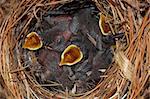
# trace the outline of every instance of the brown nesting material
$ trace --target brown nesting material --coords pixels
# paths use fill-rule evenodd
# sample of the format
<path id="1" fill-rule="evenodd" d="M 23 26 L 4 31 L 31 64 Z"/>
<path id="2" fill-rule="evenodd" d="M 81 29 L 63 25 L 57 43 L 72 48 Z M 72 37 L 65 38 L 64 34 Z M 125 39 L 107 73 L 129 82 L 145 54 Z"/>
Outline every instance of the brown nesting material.
<path id="1" fill-rule="evenodd" d="M 41 25 L 40 20 L 44 17 L 42 17 L 46 12 L 51 11 L 56 8 L 75 1 L 73 0 L 59 0 L 61 1 L 53 0 L 23 0 L 13 6 L 11 12 L 3 21 L 0 28 L 0 82 L 1 86 L 0 97 L 5 98 L 11 99 L 30 98 L 43 98 L 47 99 L 52 98 L 66 98 L 95 99 L 99 98 L 106 99 L 110 98 L 113 99 L 119 98 L 128 99 L 146 99 L 150 98 L 149 94 L 150 94 L 150 45 L 149 47 L 150 39 L 150 10 L 149 5 L 150 5 L 148 0 L 140 1 L 134 0 L 133 1 L 109 0 L 105 1 L 101 0 L 92 0 L 98 9 L 98 15 L 104 14 L 107 18 L 106 22 L 109 27 L 109 36 L 103 35 L 101 32 L 96 35 L 101 35 L 104 41 L 109 42 L 108 37 L 115 39 L 115 43 L 105 46 L 97 46 L 101 40 L 97 39 L 97 36 L 90 34 L 93 28 L 89 27 L 88 28 L 89 33 L 85 32 L 87 37 L 85 41 L 89 40 L 83 44 L 76 42 L 74 44 L 78 46 L 83 45 L 87 43 L 87 45 L 81 47 L 82 54 L 85 55 L 86 50 L 85 49 L 88 46 L 96 48 L 91 50 L 94 54 L 89 54 L 88 59 L 93 59 L 90 61 L 83 61 L 87 59 L 85 58 L 81 59 L 73 65 L 84 64 L 90 64 L 90 62 L 94 65 L 91 71 L 91 75 L 88 79 L 94 79 L 99 80 L 95 83 L 91 83 L 91 89 L 79 90 L 83 93 L 76 93 L 76 89 L 78 85 L 74 85 L 67 77 L 71 74 L 70 70 L 75 67 L 58 67 L 54 66 L 60 62 L 60 58 L 61 54 L 67 46 L 73 44 L 68 42 L 65 46 L 56 45 L 56 43 L 50 43 L 56 41 L 61 41 L 61 36 L 63 36 L 65 42 L 71 39 L 72 40 L 82 37 L 81 35 L 72 28 L 70 30 L 76 32 L 74 35 L 80 35 L 75 38 L 71 37 L 71 33 L 66 29 L 72 17 L 68 16 L 62 17 L 61 16 L 61 21 L 57 22 L 60 18 L 53 17 L 54 23 L 60 24 L 59 28 L 55 28 L 54 31 L 50 30 L 47 32 L 52 34 L 54 36 L 43 35 L 38 27 Z M 26 49 L 22 48 L 24 42 L 27 34 L 36 30 L 41 36 L 43 41 L 43 45 L 35 54 L 35 51 L 30 51 Z M 93 73 L 98 73 L 98 69 L 102 71 L 102 69 L 97 67 L 98 65 L 104 66 L 106 65 L 101 62 L 107 57 L 103 57 L 98 63 L 100 52 L 96 50 L 102 48 L 100 47 L 109 48 L 113 52 L 114 56 L 112 61 L 108 64 L 107 68 L 105 67 L 106 71 L 103 75 Z M 64 27 L 66 31 L 62 33 L 62 35 L 56 33 L 52 33 L 56 30 L 60 31 L 64 30 L 61 28 Z M 85 21 L 87 17 L 81 18 L 78 16 L 72 18 L 77 18 L 81 23 Z M 98 23 L 102 22 L 97 22 L 97 24 L 93 21 L 92 25 L 96 28 L 102 26 Z M 50 78 L 54 75 L 56 77 L 59 83 L 53 82 L 53 78 Z M 78 84 L 82 84 L 84 85 L 88 83 L 80 82 L 83 80 L 79 80 Z M 50 65 L 55 67 L 54 68 L 44 68 Z M 45 25 L 41 28 L 47 29 L 48 27 Z M 44 40 L 44 38 L 48 38 L 49 37 L 52 39 L 48 40 L 49 39 Z M 82 27 L 82 25 L 76 26 L 77 28 Z M 45 59 L 51 57 L 49 61 Z M 79 12 L 80 14 L 85 12 L 83 11 Z M 117 36 L 123 33 L 123 36 Z M 90 75 L 89 71 L 87 75 Z M 54 72 L 53 75 L 49 76 Z M 88 15 L 89 18 L 88 13 L 84 13 Z M 47 71 L 49 69 L 52 71 Z M 99 17 L 96 18 L 99 20 Z M 89 56 L 93 56 L 95 58 Z M 61 79 L 64 77 L 65 79 Z M 46 23 L 43 24 L 50 24 Z M 68 87 L 61 87 L 66 86 Z"/>

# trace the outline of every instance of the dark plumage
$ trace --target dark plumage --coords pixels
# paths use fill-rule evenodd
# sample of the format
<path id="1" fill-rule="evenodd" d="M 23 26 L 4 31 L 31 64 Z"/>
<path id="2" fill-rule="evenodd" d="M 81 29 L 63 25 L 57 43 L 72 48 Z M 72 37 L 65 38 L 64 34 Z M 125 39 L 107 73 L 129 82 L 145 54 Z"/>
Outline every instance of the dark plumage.
<path id="1" fill-rule="evenodd" d="M 77 84 L 77 90 L 79 90 L 79 92 L 84 92 L 88 89 L 90 89 L 89 86 L 96 84 L 93 80 L 95 81 L 99 81 L 100 77 L 103 73 L 99 72 L 98 70 L 102 68 L 103 69 L 107 69 L 109 65 L 110 63 L 111 65 L 113 55 L 110 48 L 111 44 L 111 40 L 109 45 L 108 43 L 107 45 L 107 40 L 106 42 L 103 36 L 102 38 L 101 32 L 99 28 L 98 21 L 92 13 L 93 9 L 86 8 L 82 9 L 77 11 L 77 12 L 70 15 L 49 16 L 45 16 L 40 28 L 44 32 L 40 32 L 41 38 L 42 36 L 44 43 L 48 45 L 47 46 L 51 47 L 51 50 L 44 48 L 38 51 L 37 55 L 39 63 L 44 67 L 43 73 L 44 77 L 43 78 L 45 82 L 49 80 L 55 81 L 62 84 L 64 89 L 64 91 L 67 86 L 69 90 L 70 89 L 72 88 L 73 84 Z M 60 59 L 61 54 L 64 50 L 69 44 L 74 44 L 80 47 L 84 57 L 83 58 L 80 62 L 70 67 L 65 66 L 61 67 L 58 66 Z M 95 46 L 92 41 L 90 41 L 88 37 L 89 35 L 95 40 L 96 44 Z M 46 23 L 49 27 L 45 26 Z M 89 84 L 90 81 L 90 85 Z"/>

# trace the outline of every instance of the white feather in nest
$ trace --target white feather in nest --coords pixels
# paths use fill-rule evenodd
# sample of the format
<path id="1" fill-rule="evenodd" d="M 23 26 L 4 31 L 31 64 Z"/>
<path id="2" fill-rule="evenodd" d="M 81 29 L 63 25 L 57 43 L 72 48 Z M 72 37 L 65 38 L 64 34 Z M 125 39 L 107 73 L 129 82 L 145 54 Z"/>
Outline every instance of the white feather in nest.
<path id="1" fill-rule="evenodd" d="M 118 65 L 121 70 L 126 78 L 131 81 L 132 81 L 133 65 L 129 60 L 124 54 L 122 51 L 117 51 L 119 52 L 116 52 L 114 56 L 115 56 L 115 61 Z"/>

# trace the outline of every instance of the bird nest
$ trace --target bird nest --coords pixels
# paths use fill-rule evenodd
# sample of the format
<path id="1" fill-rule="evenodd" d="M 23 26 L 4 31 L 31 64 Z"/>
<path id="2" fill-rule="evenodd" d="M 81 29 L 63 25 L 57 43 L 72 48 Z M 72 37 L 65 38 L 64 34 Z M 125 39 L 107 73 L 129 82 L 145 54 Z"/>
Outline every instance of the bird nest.
<path id="1" fill-rule="evenodd" d="M 64 13 L 60 12 L 53 13 L 54 10 L 60 8 L 66 4 L 69 6 L 73 2 L 79 0 L 59 0 L 61 1 L 53 0 L 23 0 L 17 2 L 8 16 L 4 18 L 0 28 L 0 75 L 1 79 L 0 82 L 3 90 L 2 95 L 6 98 L 13 98 L 17 99 L 24 98 L 70 98 L 93 99 L 102 98 L 106 99 L 111 98 L 111 99 L 116 98 L 123 99 L 128 98 L 132 99 L 136 98 L 140 98 L 144 99 L 149 98 L 150 80 L 150 45 L 149 47 L 150 39 L 150 29 L 149 31 L 150 23 L 150 13 L 149 4 L 148 0 L 140 1 L 105 0 L 94 0 L 92 1 L 88 0 L 94 4 L 98 10 L 97 15 L 105 14 L 108 19 L 108 24 L 110 28 L 111 34 L 109 35 L 118 36 L 119 33 L 124 35 L 120 37 L 115 37 L 115 46 L 108 46 L 113 49 L 113 60 L 109 67 L 106 71 L 95 84 L 94 87 L 92 84 L 92 89 L 84 91 L 76 94 L 76 86 L 72 87 L 72 89 L 57 87 L 61 84 L 51 81 L 44 83 L 47 76 L 49 79 L 49 73 L 41 73 L 43 68 L 39 64 L 37 56 L 41 53 L 49 54 L 45 52 L 53 50 L 53 44 L 49 43 L 49 40 L 44 42 L 43 45 L 42 51 L 31 51 L 22 48 L 25 39 L 27 34 L 33 31 L 37 31 L 39 34 L 38 29 L 41 25 L 41 19 L 46 15 L 51 15 L 55 17 Z M 88 40 L 94 44 L 90 46 L 97 46 L 97 41 L 88 33 Z M 49 56 L 41 56 L 41 62 L 45 60 Z M 53 56 L 58 57 L 55 53 L 51 52 L 49 57 Z M 70 17 L 65 17 L 65 19 L 63 18 L 63 22 L 68 21 Z M 67 13 L 75 13 L 71 10 L 71 6 Z M 61 75 L 58 67 L 58 71 L 53 71 Z M 69 34 L 64 34 L 66 40 Z M 55 48 L 61 50 L 62 46 L 61 47 L 57 46 L 59 48 Z M 96 75 L 92 78 L 94 78 L 101 75 Z M 59 80 L 64 81 L 60 76 Z M 42 28 L 47 29 L 46 25 Z M 46 34 L 43 38 L 47 38 Z M 52 58 L 50 62 L 54 61 Z M 54 37 L 56 35 L 53 33 Z M 69 82 L 66 80 L 67 84 Z M 96 18 L 99 20 L 99 17 Z M 62 74 L 65 75 L 65 73 Z"/>

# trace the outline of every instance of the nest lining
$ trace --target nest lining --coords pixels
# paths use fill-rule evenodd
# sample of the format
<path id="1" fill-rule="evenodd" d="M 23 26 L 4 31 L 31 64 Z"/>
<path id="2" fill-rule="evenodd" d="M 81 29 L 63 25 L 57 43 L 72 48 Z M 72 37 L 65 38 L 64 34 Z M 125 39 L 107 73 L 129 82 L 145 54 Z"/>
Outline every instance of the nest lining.
<path id="1" fill-rule="evenodd" d="M 97 6 L 103 13 L 107 14 L 111 13 L 114 19 L 115 24 L 121 25 L 123 31 L 125 32 L 127 41 L 125 46 L 118 41 L 117 43 L 116 54 L 117 55 L 116 59 L 116 63 L 113 64 L 111 68 L 107 70 L 107 77 L 94 88 L 90 91 L 85 93 L 79 98 L 83 98 L 88 97 L 88 98 L 99 97 L 106 98 L 113 97 L 123 97 L 127 96 L 127 98 L 147 97 L 148 91 L 148 87 L 147 87 L 149 79 L 149 54 L 150 56 L 149 49 L 149 28 L 148 30 L 149 22 L 149 15 L 150 11 L 146 6 L 144 7 L 141 5 L 143 4 L 147 5 L 147 1 L 135 5 L 136 4 L 133 0 L 131 3 L 133 6 L 127 1 L 123 6 L 123 2 L 118 1 L 114 2 L 110 0 L 108 5 L 108 2 L 96 1 Z M 69 1 L 60 1 L 52 3 L 48 3 L 43 1 L 35 0 L 32 4 L 30 0 L 28 1 L 22 1 L 15 10 L 15 12 L 6 19 L 1 26 L 1 37 L 0 41 L 1 55 L 1 60 L 0 64 L 1 68 L 1 76 L 4 80 L 4 87 L 7 92 L 7 96 L 12 97 L 19 98 L 28 97 L 36 98 L 40 96 L 43 97 L 70 97 L 67 92 L 54 93 L 44 89 L 45 88 L 41 87 L 37 81 L 24 70 L 29 66 L 23 66 L 22 54 L 20 56 L 21 47 L 17 46 L 21 46 L 22 42 L 16 42 L 21 39 L 22 39 L 23 35 L 27 35 L 22 33 L 28 33 L 28 28 L 27 28 L 31 21 L 34 16 L 38 18 L 36 14 L 40 9 L 40 7 L 44 7 L 42 8 L 47 9 L 50 7 L 47 5 L 53 5 L 59 3 L 64 3 Z M 16 25 L 19 25 L 20 20 L 24 16 L 26 19 L 26 21 L 22 23 L 21 29 L 17 31 L 17 30 L 14 31 Z M 30 62 L 37 59 L 33 57 L 25 62 Z M 117 29 L 119 28 L 115 28 L 114 31 L 122 31 Z M 138 10 L 138 6 L 142 11 Z M 28 15 L 27 19 L 24 15 Z M 135 71 L 133 73 L 132 67 Z M 28 54 L 33 54 L 32 52 Z M 125 13 L 122 12 L 125 11 Z"/>

